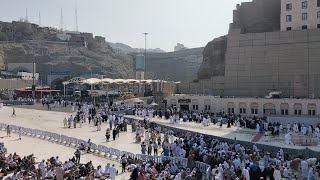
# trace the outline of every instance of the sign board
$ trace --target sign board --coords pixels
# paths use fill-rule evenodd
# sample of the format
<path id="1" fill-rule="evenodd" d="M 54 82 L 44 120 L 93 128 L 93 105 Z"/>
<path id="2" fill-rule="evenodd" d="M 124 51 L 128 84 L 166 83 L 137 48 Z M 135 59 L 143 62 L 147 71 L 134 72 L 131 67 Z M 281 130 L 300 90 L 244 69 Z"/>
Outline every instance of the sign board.
<path id="1" fill-rule="evenodd" d="M 50 75 L 70 75 L 70 71 L 66 70 L 51 70 L 47 73 Z"/>
<path id="2" fill-rule="evenodd" d="M 91 96 L 94 97 L 98 97 L 99 93 L 98 95 L 98 92 L 91 92 Z"/>
<path id="3" fill-rule="evenodd" d="M 189 99 L 178 99 L 178 103 L 187 103 L 185 104 L 190 103 L 191 103 L 191 100 Z"/>
<path id="4" fill-rule="evenodd" d="M 145 70 L 145 56 L 141 54 L 142 55 L 137 55 L 135 61 L 136 59 L 135 63 L 136 61 L 136 70 Z"/>

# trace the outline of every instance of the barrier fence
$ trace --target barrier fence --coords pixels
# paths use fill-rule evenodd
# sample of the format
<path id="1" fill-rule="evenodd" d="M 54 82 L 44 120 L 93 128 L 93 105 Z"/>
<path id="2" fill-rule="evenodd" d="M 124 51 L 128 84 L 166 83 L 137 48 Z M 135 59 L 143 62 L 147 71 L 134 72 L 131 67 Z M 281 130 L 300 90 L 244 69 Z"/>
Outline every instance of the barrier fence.
<path id="1" fill-rule="evenodd" d="M 166 156 L 153 156 L 142 154 L 136 154 L 124 151 L 121 151 L 117 149 L 95 144 L 96 143 L 91 143 L 90 148 L 92 153 L 99 156 L 114 160 L 119 160 L 123 154 L 127 157 L 129 157 L 135 160 L 140 160 L 145 162 L 149 161 L 153 161 L 155 163 L 162 163 L 168 161 L 175 163 L 184 167 L 187 167 L 188 162 L 187 158 L 174 157 Z M 86 141 L 72 137 L 70 137 L 51 132 L 34 129 L 29 128 L 25 128 L 14 125 L 9 125 L 11 132 L 18 134 L 21 127 L 22 131 L 22 135 L 41 139 L 46 140 L 67 146 L 77 148 L 82 144 L 88 148 L 88 144 Z M 211 166 L 205 163 L 196 161 L 195 160 L 194 165 L 204 176 L 204 180 L 211 180 Z M 6 131 L 7 124 L 0 123 L 0 130 Z"/>

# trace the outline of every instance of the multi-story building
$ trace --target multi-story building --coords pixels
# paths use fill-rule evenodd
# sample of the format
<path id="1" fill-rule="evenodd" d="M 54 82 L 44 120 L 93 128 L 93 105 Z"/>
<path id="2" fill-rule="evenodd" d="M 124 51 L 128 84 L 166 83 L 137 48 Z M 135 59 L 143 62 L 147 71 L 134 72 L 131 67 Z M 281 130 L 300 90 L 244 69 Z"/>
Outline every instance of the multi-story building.
<path id="1" fill-rule="evenodd" d="M 320 0 L 281 0 L 281 31 L 299 30 L 304 29 L 313 29 L 320 28 Z"/>

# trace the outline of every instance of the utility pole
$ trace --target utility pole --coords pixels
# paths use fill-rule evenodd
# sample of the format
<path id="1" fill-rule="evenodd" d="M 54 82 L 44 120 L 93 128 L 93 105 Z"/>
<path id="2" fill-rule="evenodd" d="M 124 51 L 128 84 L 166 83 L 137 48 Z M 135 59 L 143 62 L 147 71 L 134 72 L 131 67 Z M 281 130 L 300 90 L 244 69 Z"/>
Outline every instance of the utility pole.
<path id="1" fill-rule="evenodd" d="M 78 31 L 78 13 L 77 4 L 77 0 L 75 2 L 75 31 Z"/>
<path id="2" fill-rule="evenodd" d="M 61 32 L 62 32 L 64 28 L 63 15 L 63 10 L 61 7 L 60 18 L 60 27 L 59 27 Z"/>
<path id="3" fill-rule="evenodd" d="M 32 97 L 34 101 L 35 99 L 35 92 L 36 88 L 35 83 L 35 62 L 34 60 L 33 67 L 33 75 L 32 80 L 33 78 L 32 92 Z"/>
<path id="4" fill-rule="evenodd" d="M 41 28 L 41 12 L 39 10 L 38 22 L 38 24 Z"/>
<path id="5" fill-rule="evenodd" d="M 147 35 L 150 33 L 143 33 L 145 36 L 145 62 L 147 58 L 146 59 L 147 53 Z"/>

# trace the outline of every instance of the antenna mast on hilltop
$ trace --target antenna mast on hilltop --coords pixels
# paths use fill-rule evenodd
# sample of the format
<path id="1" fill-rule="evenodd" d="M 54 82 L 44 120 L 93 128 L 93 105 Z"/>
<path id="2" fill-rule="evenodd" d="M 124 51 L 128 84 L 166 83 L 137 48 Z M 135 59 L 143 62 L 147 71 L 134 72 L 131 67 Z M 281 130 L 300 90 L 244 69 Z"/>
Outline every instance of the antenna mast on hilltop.
<path id="1" fill-rule="evenodd" d="M 60 28 L 59 26 L 60 31 L 63 31 L 64 26 L 63 17 L 63 10 L 61 7 L 60 20 Z"/>
<path id="2" fill-rule="evenodd" d="M 41 28 L 41 12 L 39 10 L 39 14 L 38 19 L 39 17 L 38 22 L 38 24 Z"/>
<path id="3" fill-rule="evenodd" d="M 78 13 L 77 10 L 78 12 L 77 7 L 77 0 L 75 0 L 75 31 L 78 31 Z"/>
<path id="4" fill-rule="evenodd" d="M 25 21 L 28 22 L 28 8 L 26 8 L 26 10 Z"/>

